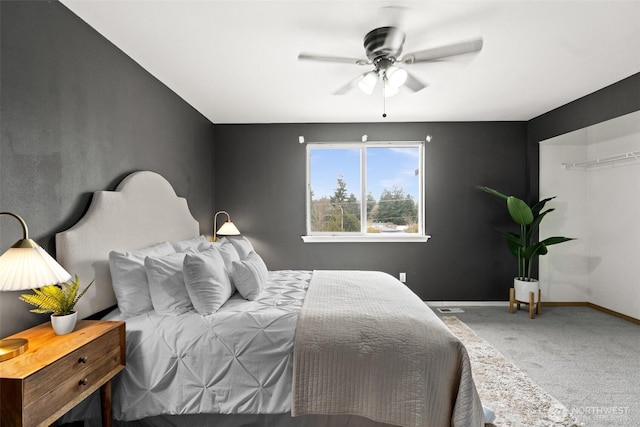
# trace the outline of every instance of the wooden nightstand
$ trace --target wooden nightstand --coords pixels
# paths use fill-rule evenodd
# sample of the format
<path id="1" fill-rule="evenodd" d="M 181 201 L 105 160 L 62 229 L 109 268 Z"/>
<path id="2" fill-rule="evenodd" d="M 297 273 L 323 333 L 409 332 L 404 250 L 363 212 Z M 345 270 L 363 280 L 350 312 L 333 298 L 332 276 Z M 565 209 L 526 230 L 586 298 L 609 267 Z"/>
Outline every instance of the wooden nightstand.
<path id="1" fill-rule="evenodd" d="M 0 363 L 0 423 L 2 427 L 25 426 L 49 426 L 100 387 L 103 426 L 111 426 L 111 379 L 124 368 L 126 359 L 125 332 L 125 322 L 80 320 L 72 333 L 60 336 L 56 335 L 48 322 L 7 338 L 20 337 L 29 339 L 29 349 L 23 354 Z"/>

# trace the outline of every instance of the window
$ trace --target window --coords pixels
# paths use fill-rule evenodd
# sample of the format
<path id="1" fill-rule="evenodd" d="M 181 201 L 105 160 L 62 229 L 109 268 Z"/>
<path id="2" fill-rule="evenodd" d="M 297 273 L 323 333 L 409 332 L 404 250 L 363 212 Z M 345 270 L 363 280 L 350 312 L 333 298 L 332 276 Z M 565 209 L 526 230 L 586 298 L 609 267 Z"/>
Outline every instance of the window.
<path id="1" fill-rule="evenodd" d="M 426 241 L 423 220 L 424 203 L 423 196 L 423 142 L 367 142 L 363 143 L 320 143 L 307 145 L 307 235 L 303 237 L 305 242 L 330 241 Z"/>

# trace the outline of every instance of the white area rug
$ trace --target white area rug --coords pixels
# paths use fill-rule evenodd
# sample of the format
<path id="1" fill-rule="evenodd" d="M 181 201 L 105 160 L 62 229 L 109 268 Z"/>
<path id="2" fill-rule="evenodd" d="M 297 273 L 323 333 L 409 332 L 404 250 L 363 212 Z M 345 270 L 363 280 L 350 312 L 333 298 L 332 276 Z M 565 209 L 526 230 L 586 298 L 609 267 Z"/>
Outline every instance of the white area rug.
<path id="1" fill-rule="evenodd" d="M 537 385 L 524 373 L 493 347 L 474 333 L 467 325 L 454 316 L 443 316 L 442 320 L 450 329 L 464 344 L 469 354 L 476 388 L 484 405 L 490 407 L 496 413 L 496 420 L 490 425 L 501 427 L 511 426 L 515 427 L 526 426 L 582 426 L 562 404 Z"/>

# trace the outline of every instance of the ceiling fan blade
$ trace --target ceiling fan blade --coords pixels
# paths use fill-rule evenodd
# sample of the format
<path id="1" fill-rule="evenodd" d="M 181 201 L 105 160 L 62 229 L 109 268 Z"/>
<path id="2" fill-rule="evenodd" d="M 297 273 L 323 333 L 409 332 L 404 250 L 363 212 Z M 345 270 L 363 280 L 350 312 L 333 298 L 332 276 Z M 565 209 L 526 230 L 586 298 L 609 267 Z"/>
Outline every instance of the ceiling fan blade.
<path id="1" fill-rule="evenodd" d="M 343 86 L 339 88 L 332 92 L 333 95 L 342 95 L 346 94 L 356 87 L 357 86 L 357 82 L 362 78 L 362 75 L 358 75 L 353 79 Z"/>
<path id="2" fill-rule="evenodd" d="M 404 84 L 404 86 L 411 90 L 415 92 L 419 91 L 427 87 L 427 85 L 423 83 L 412 75 L 411 73 L 407 73 L 407 78 Z"/>
<path id="3" fill-rule="evenodd" d="M 357 58 L 340 57 L 332 56 L 319 55 L 301 52 L 298 56 L 298 60 L 308 60 L 324 62 L 331 62 L 346 63 L 358 65 L 367 65 L 371 64 L 368 60 Z"/>
<path id="4" fill-rule="evenodd" d="M 411 64 L 419 62 L 435 61 L 443 58 L 477 52 L 481 50 L 483 46 L 483 38 L 477 38 L 470 40 L 451 44 L 406 54 L 401 61 L 406 64 Z"/>

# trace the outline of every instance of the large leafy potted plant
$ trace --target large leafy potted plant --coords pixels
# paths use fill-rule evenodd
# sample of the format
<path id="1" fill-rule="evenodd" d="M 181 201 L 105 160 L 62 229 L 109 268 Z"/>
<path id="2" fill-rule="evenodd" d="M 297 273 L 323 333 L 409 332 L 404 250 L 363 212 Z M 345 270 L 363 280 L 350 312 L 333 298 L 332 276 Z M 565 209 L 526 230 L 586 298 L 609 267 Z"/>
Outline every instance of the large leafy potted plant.
<path id="1" fill-rule="evenodd" d="M 75 310 L 75 305 L 93 283 L 93 281 L 88 285 L 78 294 L 80 283 L 77 274 L 74 281 L 70 281 L 59 285 L 49 285 L 38 289 L 34 289 L 32 294 L 24 294 L 19 297 L 21 300 L 38 307 L 29 311 L 36 313 L 51 313 L 51 321 L 54 331 L 59 335 L 63 335 L 72 332 L 75 327 L 77 319 L 77 313 Z"/>
<path id="2" fill-rule="evenodd" d="M 505 237 L 507 245 L 511 253 L 517 258 L 518 268 L 518 276 L 514 278 L 515 300 L 529 302 L 529 292 L 534 292 L 534 302 L 538 303 L 539 287 L 538 280 L 531 277 L 533 261 L 536 257 L 547 254 L 549 246 L 575 239 L 561 236 L 549 237 L 537 242 L 536 235 L 539 226 L 544 217 L 555 209 L 551 208 L 543 211 L 547 202 L 555 198 L 555 196 L 541 200 L 531 206 L 522 200 L 514 196 L 508 196 L 488 187 L 478 187 L 478 188 L 505 201 L 510 218 L 519 226 L 519 232 L 496 230 Z"/>

